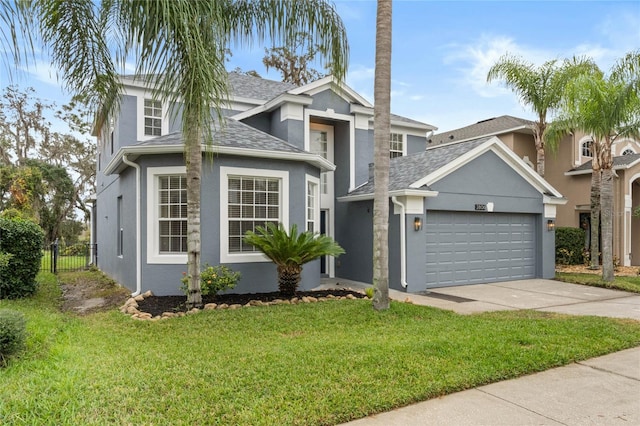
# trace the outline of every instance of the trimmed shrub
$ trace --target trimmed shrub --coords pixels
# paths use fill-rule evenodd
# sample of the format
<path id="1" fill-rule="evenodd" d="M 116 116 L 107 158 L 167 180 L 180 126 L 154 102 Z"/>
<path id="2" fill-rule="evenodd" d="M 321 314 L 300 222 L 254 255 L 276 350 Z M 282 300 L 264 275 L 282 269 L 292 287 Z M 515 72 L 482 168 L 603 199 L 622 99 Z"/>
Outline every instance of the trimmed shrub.
<path id="1" fill-rule="evenodd" d="M 60 254 L 64 256 L 89 256 L 89 245 L 84 243 L 77 243 L 66 247 L 62 250 Z"/>
<path id="2" fill-rule="evenodd" d="M 240 272 L 236 272 L 229 268 L 223 265 L 209 266 L 211 265 L 206 264 L 200 275 L 201 287 L 201 291 L 202 295 L 216 295 L 218 292 L 233 289 L 237 284 L 241 277 Z M 188 292 L 188 283 L 189 279 L 185 272 L 183 273 L 181 289 L 186 295 Z"/>
<path id="3" fill-rule="evenodd" d="M 585 230 L 581 228 L 561 227 L 556 228 L 555 236 L 556 254 L 556 263 L 563 265 L 576 265 L 584 263 L 585 235 Z"/>
<path id="4" fill-rule="evenodd" d="M 22 313 L 7 309 L 0 309 L 0 366 L 4 365 L 9 357 L 15 354 L 23 348 L 26 338 L 26 322 Z"/>
<path id="5" fill-rule="evenodd" d="M 0 299 L 7 298 L 18 298 L 30 295 L 36 291 L 37 285 L 35 278 L 39 270 L 42 255 L 43 231 L 37 224 L 29 220 L 0 218 L 0 253 L 11 255 L 6 266 L 0 268 Z"/>

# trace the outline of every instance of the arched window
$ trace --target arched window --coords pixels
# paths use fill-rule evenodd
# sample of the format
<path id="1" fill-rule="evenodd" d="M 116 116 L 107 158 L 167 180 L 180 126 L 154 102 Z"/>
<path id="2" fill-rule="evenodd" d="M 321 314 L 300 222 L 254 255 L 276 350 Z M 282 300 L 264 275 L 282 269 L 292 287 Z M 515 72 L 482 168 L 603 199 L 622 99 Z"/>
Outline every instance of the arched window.
<path id="1" fill-rule="evenodd" d="M 584 157 L 592 157 L 592 153 L 593 141 L 591 140 L 587 140 L 582 143 L 581 148 L 581 155 Z"/>
<path id="2" fill-rule="evenodd" d="M 631 155 L 636 153 L 632 150 L 633 149 L 628 148 L 626 149 L 622 152 L 623 157 L 625 155 Z"/>

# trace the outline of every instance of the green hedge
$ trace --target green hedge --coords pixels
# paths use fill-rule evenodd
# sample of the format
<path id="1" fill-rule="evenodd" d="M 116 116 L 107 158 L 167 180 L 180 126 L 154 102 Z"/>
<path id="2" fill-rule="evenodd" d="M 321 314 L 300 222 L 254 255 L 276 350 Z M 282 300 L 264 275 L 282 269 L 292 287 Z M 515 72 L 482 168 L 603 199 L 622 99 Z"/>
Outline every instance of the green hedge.
<path id="1" fill-rule="evenodd" d="M 3 366 L 8 358 L 21 350 L 24 346 L 26 338 L 26 322 L 23 314 L 17 311 L 6 309 L 0 309 L 0 366 Z"/>
<path id="2" fill-rule="evenodd" d="M 44 234 L 41 228 L 32 221 L 18 218 L 14 219 L 0 218 L 0 253 L 3 253 L 2 260 L 7 260 L 6 254 L 10 254 L 8 261 L 0 263 L 0 299 L 7 298 L 18 298 L 30 295 L 36 291 L 37 285 L 35 278 L 40 268 L 40 263 L 42 255 L 42 247 Z"/>
<path id="3" fill-rule="evenodd" d="M 584 229 L 580 228 L 560 227 L 556 229 L 555 237 L 556 249 L 556 264 L 567 265 L 576 265 L 584 263 L 585 233 Z"/>

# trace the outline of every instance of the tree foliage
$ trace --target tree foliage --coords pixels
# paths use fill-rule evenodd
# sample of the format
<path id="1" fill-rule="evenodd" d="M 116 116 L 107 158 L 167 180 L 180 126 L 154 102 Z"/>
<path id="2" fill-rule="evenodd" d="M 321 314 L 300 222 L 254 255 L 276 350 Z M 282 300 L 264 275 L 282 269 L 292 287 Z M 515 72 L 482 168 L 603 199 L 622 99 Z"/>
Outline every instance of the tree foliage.
<path id="1" fill-rule="evenodd" d="M 265 48 L 265 55 L 263 59 L 263 63 L 268 71 L 271 68 L 278 70 L 281 74 L 283 82 L 288 82 L 300 86 L 326 76 L 322 73 L 309 65 L 316 59 L 317 54 L 322 52 L 322 46 L 315 44 L 309 34 L 302 32 L 298 32 L 295 40 L 291 44 L 283 46 L 269 48 Z"/>
<path id="2" fill-rule="evenodd" d="M 490 69 L 487 76 L 487 82 L 500 80 L 517 95 L 522 103 L 529 106 L 537 116 L 537 120 L 532 127 L 537 155 L 537 171 L 540 176 L 544 176 L 545 170 L 545 145 L 547 141 L 548 114 L 554 112 L 560 105 L 564 89 L 570 80 L 579 74 L 597 72 L 597 67 L 591 59 L 585 58 L 578 58 L 566 59 L 561 62 L 554 60 L 548 61 L 540 66 L 536 65 L 516 56 L 505 54 Z"/>
<path id="3" fill-rule="evenodd" d="M 0 209 L 15 208 L 36 220 L 45 230 L 47 239 L 52 240 L 60 236 L 59 231 L 64 222 L 75 218 L 77 209 L 87 212 L 85 200 L 89 193 L 94 191 L 95 171 L 95 144 L 87 140 L 81 140 L 77 135 L 89 134 L 89 113 L 77 99 L 59 108 L 54 103 L 43 101 L 36 97 L 32 87 L 22 91 L 12 85 L 4 89 L 4 95 L 0 102 Z M 47 117 L 52 117 L 67 127 L 68 132 L 58 131 Z"/>

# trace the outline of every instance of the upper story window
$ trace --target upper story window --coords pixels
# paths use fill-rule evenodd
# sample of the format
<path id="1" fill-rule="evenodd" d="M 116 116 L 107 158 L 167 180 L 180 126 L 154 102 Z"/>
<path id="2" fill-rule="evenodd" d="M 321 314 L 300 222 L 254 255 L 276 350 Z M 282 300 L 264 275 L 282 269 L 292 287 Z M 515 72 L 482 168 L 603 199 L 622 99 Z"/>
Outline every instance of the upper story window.
<path id="1" fill-rule="evenodd" d="M 158 136 L 162 135 L 162 105 L 160 101 L 149 99 L 144 99 L 144 135 L 149 136 Z"/>
<path id="2" fill-rule="evenodd" d="M 593 155 L 593 141 L 591 140 L 587 140 L 582 143 L 581 148 L 581 156 L 586 157 L 592 157 Z"/>
<path id="3" fill-rule="evenodd" d="M 633 149 L 628 148 L 626 149 L 622 152 L 623 157 L 625 155 L 632 155 L 636 153 L 632 150 Z"/>
<path id="4" fill-rule="evenodd" d="M 390 158 L 394 158 L 403 156 L 404 148 L 404 141 L 403 134 L 395 133 L 390 133 Z"/>

